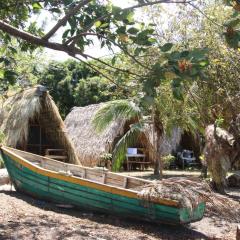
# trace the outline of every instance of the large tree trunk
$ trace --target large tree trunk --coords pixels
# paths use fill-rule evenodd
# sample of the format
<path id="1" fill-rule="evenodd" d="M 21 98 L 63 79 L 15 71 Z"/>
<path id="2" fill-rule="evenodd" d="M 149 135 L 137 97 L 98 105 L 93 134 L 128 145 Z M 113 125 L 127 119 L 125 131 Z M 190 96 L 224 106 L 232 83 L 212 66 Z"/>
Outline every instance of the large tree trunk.
<path id="1" fill-rule="evenodd" d="M 154 142 L 155 154 L 154 154 L 155 159 L 154 174 L 160 178 L 164 177 L 163 176 L 163 165 L 162 161 L 160 147 L 161 149 L 162 140 L 164 131 L 163 129 L 163 125 L 159 118 L 159 112 L 156 110 L 154 110 L 153 113 L 153 128 Z M 156 135 L 156 140 L 155 138 Z"/>
<path id="2" fill-rule="evenodd" d="M 206 134 L 206 143 L 204 151 L 205 165 L 209 170 L 212 176 L 213 185 L 216 190 L 220 193 L 224 194 L 225 193 L 224 189 L 226 185 L 226 177 L 227 173 L 231 166 L 230 159 L 232 152 L 233 140 L 233 136 L 226 131 L 220 128 L 217 128 L 211 125 L 206 128 L 205 136 Z"/>

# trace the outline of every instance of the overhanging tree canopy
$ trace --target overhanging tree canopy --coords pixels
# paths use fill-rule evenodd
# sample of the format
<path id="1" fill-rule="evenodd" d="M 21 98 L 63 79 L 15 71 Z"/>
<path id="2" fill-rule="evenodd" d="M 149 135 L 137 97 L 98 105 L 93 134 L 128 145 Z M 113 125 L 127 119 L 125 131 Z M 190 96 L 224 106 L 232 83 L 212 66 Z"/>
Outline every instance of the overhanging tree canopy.
<path id="1" fill-rule="evenodd" d="M 132 6 L 123 9 L 115 6 L 108 2 L 92 0 L 10 0 L 0 3 L 0 25 L 2 44 L 7 44 L 6 50 L 1 58 L 1 62 L 6 68 L 2 75 L 2 79 L 6 81 L 10 84 L 14 82 L 16 76 L 9 63 L 15 50 L 11 44 L 13 36 L 18 39 L 18 43 L 23 51 L 32 50 L 39 46 L 65 52 L 70 55 L 83 61 L 94 69 L 107 77 L 109 81 L 115 81 L 106 72 L 107 70 L 112 73 L 120 73 L 130 75 L 134 78 L 142 77 L 136 72 L 132 72 L 130 68 L 120 68 L 113 66 L 116 59 L 114 56 L 112 64 L 85 53 L 85 49 L 92 44 L 94 44 L 93 39 L 100 41 L 101 48 L 105 46 L 114 52 L 114 47 L 118 48 L 123 52 L 131 59 L 147 70 L 152 70 L 143 64 L 138 56 L 144 53 L 148 47 L 156 44 L 156 42 L 151 24 L 147 26 L 143 23 L 138 21 L 134 18 L 134 9 L 157 4 L 166 3 L 185 4 L 197 8 L 198 0 L 177 0 L 133 1 Z M 42 12 L 47 12 L 56 19 L 55 25 L 47 31 L 38 25 L 33 16 Z M 233 18 L 238 18 L 238 1 L 230 1 L 224 1 L 229 5 L 234 7 L 235 11 Z M 99 62 L 105 67 L 104 72 L 98 68 L 100 67 L 85 61 L 89 59 L 94 59 Z M 238 41 L 238 32 L 236 28 L 233 35 L 227 37 L 229 43 Z M 62 35 L 59 43 L 53 38 L 55 34 L 59 34 L 59 31 Z M 230 21 L 230 25 L 235 28 L 240 21 L 235 19 L 235 21 Z M 225 28 L 229 32 L 229 24 Z M 236 48 L 236 43 L 231 45 Z"/>

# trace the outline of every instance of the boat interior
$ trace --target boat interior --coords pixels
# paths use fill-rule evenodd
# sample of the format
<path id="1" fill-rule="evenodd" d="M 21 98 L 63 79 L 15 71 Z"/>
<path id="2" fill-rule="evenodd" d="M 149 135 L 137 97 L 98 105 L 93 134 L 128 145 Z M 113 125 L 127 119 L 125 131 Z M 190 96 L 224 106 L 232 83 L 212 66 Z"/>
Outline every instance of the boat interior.
<path id="1" fill-rule="evenodd" d="M 125 189 L 129 189 L 137 191 L 138 188 L 144 185 L 151 183 L 151 181 L 123 175 L 115 173 L 110 172 L 103 168 L 90 168 L 66 163 L 58 161 L 48 158 L 44 157 L 34 154 L 15 149 L 11 148 L 6 148 L 15 154 L 30 162 L 35 165 L 47 170 L 54 171 L 54 172 L 68 176 L 71 176 L 94 182 L 105 185 L 112 186 Z"/>

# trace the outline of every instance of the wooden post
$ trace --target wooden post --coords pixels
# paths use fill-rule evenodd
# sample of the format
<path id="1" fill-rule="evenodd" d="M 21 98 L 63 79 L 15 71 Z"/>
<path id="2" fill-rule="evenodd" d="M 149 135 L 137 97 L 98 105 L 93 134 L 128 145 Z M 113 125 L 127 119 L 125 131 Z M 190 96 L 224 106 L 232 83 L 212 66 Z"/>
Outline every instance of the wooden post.
<path id="1" fill-rule="evenodd" d="M 240 225 L 237 226 L 236 236 L 236 240 L 240 240 Z"/>
<path id="2" fill-rule="evenodd" d="M 107 183 L 106 182 L 106 173 L 104 173 L 103 176 L 103 184 Z"/>
<path id="3" fill-rule="evenodd" d="M 127 188 L 128 182 L 128 178 L 126 177 L 124 177 L 124 181 L 123 188 Z"/>

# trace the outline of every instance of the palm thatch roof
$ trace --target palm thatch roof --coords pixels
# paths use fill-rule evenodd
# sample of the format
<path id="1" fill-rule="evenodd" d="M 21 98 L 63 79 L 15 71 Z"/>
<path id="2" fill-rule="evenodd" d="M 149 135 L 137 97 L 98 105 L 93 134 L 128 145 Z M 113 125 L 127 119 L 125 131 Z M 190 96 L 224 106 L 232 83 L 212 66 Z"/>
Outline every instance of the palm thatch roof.
<path id="1" fill-rule="evenodd" d="M 102 154 L 111 152 L 114 144 L 116 143 L 116 139 L 120 138 L 124 133 L 124 127 L 126 121 L 122 120 L 117 122 L 113 122 L 103 133 L 97 134 L 92 125 L 92 120 L 95 114 L 104 104 L 102 103 L 100 104 L 95 104 L 84 107 L 74 107 L 70 113 L 69 113 L 64 121 L 68 135 L 73 143 L 79 159 L 84 166 L 95 166 L 99 163 Z"/>
<path id="2" fill-rule="evenodd" d="M 67 162 L 78 164 L 80 164 L 71 141 L 68 138 L 65 132 L 64 122 L 62 120 L 57 107 L 49 94 L 44 86 L 37 86 L 20 92 L 16 94 L 9 98 L 4 104 L 1 114 L 3 120 L 1 126 L 1 130 L 5 135 L 5 145 L 16 148 L 25 144 L 28 143 L 29 133 L 29 129 L 30 123 L 34 121 L 38 123 L 44 130 L 49 140 L 54 147 L 63 148 L 66 152 L 67 158 Z"/>
<path id="3" fill-rule="evenodd" d="M 97 165 L 101 161 L 101 156 L 105 153 L 111 153 L 113 150 L 115 145 L 118 141 L 126 132 L 130 126 L 134 122 L 129 122 L 123 119 L 114 122 L 106 128 L 104 132 L 100 134 L 96 133 L 95 129 L 93 128 L 92 121 L 97 111 L 104 106 L 105 103 L 101 103 L 99 104 L 94 104 L 84 107 L 74 107 L 72 110 L 67 116 L 64 122 L 66 127 L 67 132 L 70 138 L 74 145 L 79 159 L 84 166 L 88 166 L 92 167 Z M 147 149 L 149 153 L 149 161 L 154 162 L 152 151 L 153 147 L 152 144 L 153 140 L 151 127 L 148 128 L 150 129 L 146 129 L 145 133 L 140 136 L 138 140 L 139 145 Z M 164 138 L 163 149 L 164 154 L 169 154 L 176 146 L 180 140 L 181 134 L 179 130 L 177 130 L 173 133 L 177 136 L 175 141 L 167 137 Z"/>

